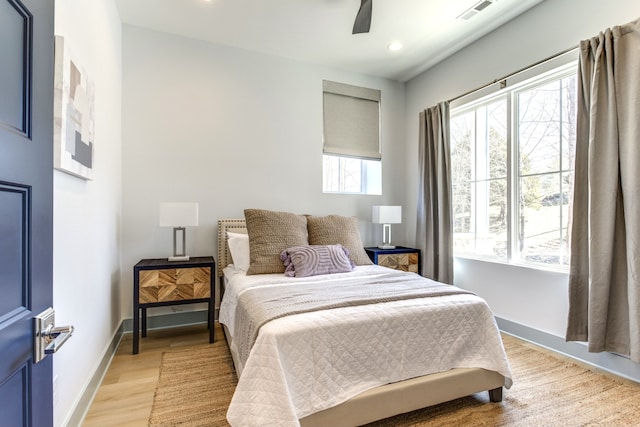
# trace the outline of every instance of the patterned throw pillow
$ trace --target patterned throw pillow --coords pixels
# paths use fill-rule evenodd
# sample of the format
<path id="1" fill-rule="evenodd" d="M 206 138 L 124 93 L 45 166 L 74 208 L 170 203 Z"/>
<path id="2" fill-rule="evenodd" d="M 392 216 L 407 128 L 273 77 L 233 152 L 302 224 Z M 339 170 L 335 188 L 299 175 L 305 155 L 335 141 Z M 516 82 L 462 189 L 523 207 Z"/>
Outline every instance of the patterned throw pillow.
<path id="1" fill-rule="evenodd" d="M 281 253 L 280 258 L 284 264 L 285 268 L 285 275 L 291 277 L 304 277 L 323 274 L 339 273 L 352 271 L 354 266 L 352 262 L 349 258 L 349 253 L 347 249 L 338 243 L 337 245 L 296 246 L 285 250 Z"/>

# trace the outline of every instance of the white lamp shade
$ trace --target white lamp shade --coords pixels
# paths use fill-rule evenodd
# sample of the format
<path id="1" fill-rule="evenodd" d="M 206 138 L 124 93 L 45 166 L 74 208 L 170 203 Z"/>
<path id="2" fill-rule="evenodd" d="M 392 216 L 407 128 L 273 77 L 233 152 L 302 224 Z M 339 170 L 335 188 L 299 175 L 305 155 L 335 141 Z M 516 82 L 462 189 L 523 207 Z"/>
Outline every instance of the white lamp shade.
<path id="1" fill-rule="evenodd" d="M 198 203 L 192 202 L 181 203 L 169 202 L 160 203 L 159 214 L 159 225 L 165 227 L 175 227 L 198 226 Z"/>
<path id="2" fill-rule="evenodd" d="M 379 224 L 398 224 L 402 222 L 402 210 L 401 206 L 373 206 L 372 213 L 372 222 Z"/>

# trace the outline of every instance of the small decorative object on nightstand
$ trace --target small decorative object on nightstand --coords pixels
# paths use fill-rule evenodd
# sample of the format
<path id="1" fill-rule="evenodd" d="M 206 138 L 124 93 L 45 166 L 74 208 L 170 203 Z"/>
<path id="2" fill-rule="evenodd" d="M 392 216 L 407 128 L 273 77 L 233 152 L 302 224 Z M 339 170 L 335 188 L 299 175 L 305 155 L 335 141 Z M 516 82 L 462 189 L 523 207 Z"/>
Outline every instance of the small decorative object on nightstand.
<path id="1" fill-rule="evenodd" d="M 140 322 L 140 314 L 142 314 L 142 337 L 146 337 L 147 325 L 147 308 L 180 304 L 186 304 L 208 302 L 208 314 L 209 342 L 214 343 L 214 316 L 215 300 L 214 283 L 215 261 L 212 256 L 192 257 L 186 261 L 170 261 L 166 259 L 143 259 L 134 266 L 133 317 L 133 354 L 138 354 L 139 350 Z"/>
<path id="2" fill-rule="evenodd" d="M 393 249 L 381 249 L 377 247 L 366 247 L 365 250 L 370 258 L 375 264 L 403 271 L 414 272 L 420 274 L 421 272 L 421 266 L 420 259 L 421 251 L 418 249 L 400 246 L 397 246 Z"/>

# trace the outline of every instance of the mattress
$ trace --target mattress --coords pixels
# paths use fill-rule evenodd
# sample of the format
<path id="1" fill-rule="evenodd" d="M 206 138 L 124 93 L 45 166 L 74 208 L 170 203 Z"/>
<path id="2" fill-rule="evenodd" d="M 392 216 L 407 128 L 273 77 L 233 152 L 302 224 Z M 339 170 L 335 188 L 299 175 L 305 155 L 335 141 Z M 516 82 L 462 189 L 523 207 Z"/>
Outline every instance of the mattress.
<path id="1" fill-rule="evenodd" d="M 504 387 L 511 387 L 511 372 L 494 317 L 484 300 L 469 292 L 433 297 L 404 299 L 293 314 L 271 320 L 260 328 L 246 362 L 235 360 L 239 381 L 226 417 L 232 426 L 299 426 L 299 419 L 342 403 L 363 392 L 382 385 L 458 368 L 481 368 L 499 373 L 505 378 Z M 280 274 L 248 275 L 230 266 L 224 269 L 226 288 L 220 308 L 220 321 L 228 332 L 231 350 L 236 354 L 239 344 L 235 336 L 237 305 L 245 293 L 259 287 L 295 287 L 303 283 L 340 283 L 346 286 L 352 281 L 377 280 L 387 274 L 398 274 L 394 270 L 373 265 L 356 267 L 353 272 L 300 278 L 288 278 Z M 405 273 L 413 280 L 418 276 L 412 273 Z"/>

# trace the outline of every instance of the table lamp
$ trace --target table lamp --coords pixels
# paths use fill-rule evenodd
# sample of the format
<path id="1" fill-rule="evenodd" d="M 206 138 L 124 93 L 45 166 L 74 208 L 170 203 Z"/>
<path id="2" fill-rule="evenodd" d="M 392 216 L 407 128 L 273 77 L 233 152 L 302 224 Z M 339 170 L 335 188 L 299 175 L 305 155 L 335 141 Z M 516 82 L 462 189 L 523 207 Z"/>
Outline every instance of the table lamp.
<path id="1" fill-rule="evenodd" d="M 159 214 L 159 225 L 162 227 L 173 227 L 173 255 L 167 259 L 170 261 L 185 261 L 190 259 L 186 254 L 186 226 L 198 226 L 198 203 L 192 202 L 183 203 L 169 202 L 160 203 Z M 182 232 L 182 244 L 180 250 L 178 247 L 178 233 Z"/>
<path id="2" fill-rule="evenodd" d="M 373 206 L 372 213 L 372 222 L 378 224 L 383 224 L 383 243 L 377 247 L 383 249 L 395 249 L 395 246 L 391 244 L 391 224 L 397 224 L 401 223 L 401 206 Z"/>

